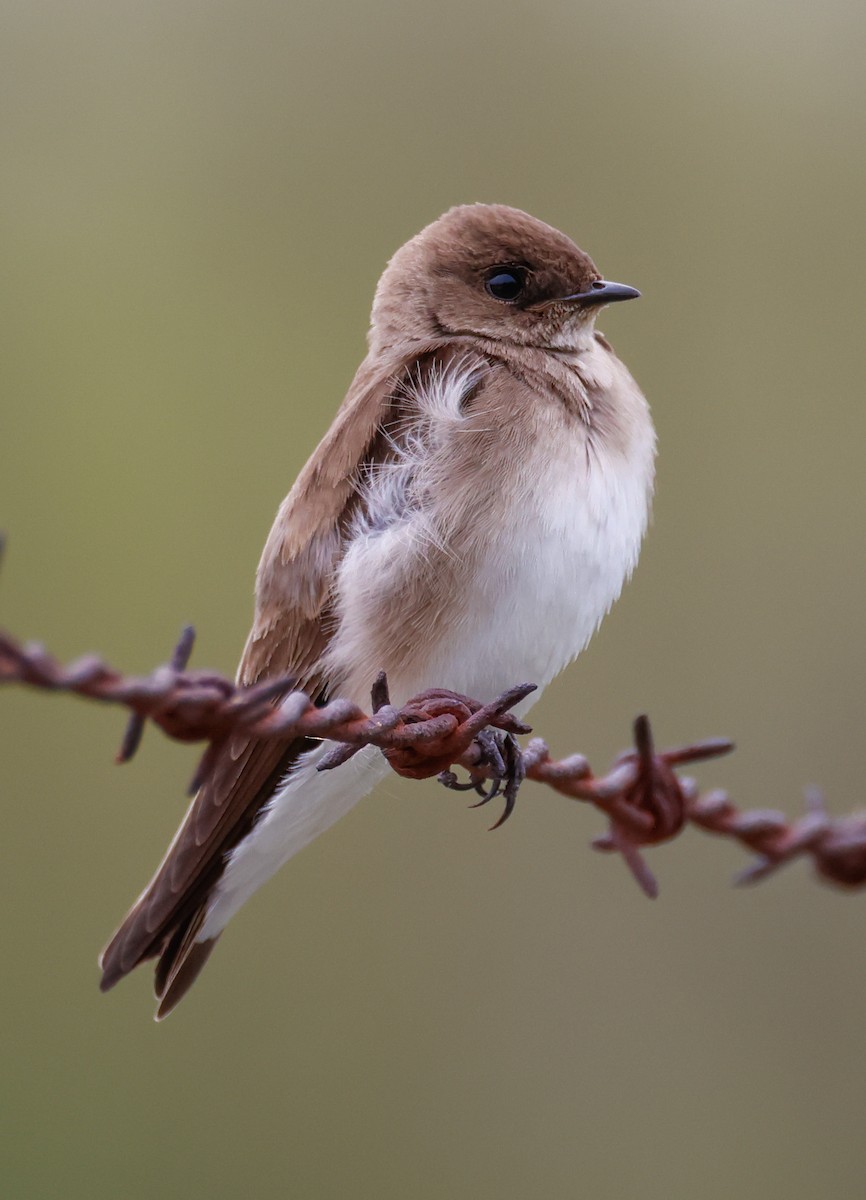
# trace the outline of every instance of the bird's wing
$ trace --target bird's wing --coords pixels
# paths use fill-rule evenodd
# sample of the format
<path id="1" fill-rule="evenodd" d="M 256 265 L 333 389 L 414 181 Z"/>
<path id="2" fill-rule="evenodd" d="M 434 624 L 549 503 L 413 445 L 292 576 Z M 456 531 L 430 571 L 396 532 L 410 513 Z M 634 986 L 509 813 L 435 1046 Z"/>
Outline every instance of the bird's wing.
<path id="1" fill-rule="evenodd" d="M 327 696 L 329 682 L 320 664 L 329 640 L 328 617 L 333 577 L 343 552 L 346 527 L 359 500 L 358 481 L 363 464 L 373 457 L 384 426 L 393 419 L 401 381 L 435 350 L 431 345 L 389 361 L 367 359 L 360 368 L 335 419 L 280 508 L 267 541 L 258 570 L 256 616 L 237 675 L 243 685 L 288 674 L 316 700 Z M 160 955 L 155 981 L 163 1015 L 181 998 L 203 965 L 213 943 L 194 941 L 205 916 L 211 891 L 222 874 L 228 853 L 245 837 L 295 759 L 313 744 L 308 740 L 259 739 L 240 734 L 228 739 L 211 773 L 193 801 L 155 876 L 131 909 L 100 958 L 105 991 L 142 961 Z"/>

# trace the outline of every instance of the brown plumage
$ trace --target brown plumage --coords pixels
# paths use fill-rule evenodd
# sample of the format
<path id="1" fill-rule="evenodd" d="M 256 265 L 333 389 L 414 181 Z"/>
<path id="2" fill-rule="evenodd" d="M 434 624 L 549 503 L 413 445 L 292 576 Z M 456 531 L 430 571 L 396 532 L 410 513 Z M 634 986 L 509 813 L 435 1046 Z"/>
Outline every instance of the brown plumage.
<path id="1" fill-rule="evenodd" d="M 637 552 L 652 475 L 652 433 L 643 396 L 592 325 L 600 303 L 637 293 L 602 281 L 592 261 L 561 233 L 512 208 L 477 205 L 452 210 L 396 252 L 380 283 L 373 306 L 370 348 L 331 427 L 280 508 L 258 565 L 255 620 L 237 674 L 243 684 L 288 673 L 315 699 L 337 694 L 361 701 L 377 671 L 387 669 L 396 694 L 431 685 L 458 687 L 477 678 L 448 657 L 449 642 L 469 633 L 490 588 L 502 589 L 489 569 L 504 556 L 495 539 L 510 536 L 505 514 L 536 510 L 546 530 L 543 450 L 558 443 L 579 448 L 576 463 L 611 462 L 628 477 L 631 459 L 642 480 L 622 566 L 566 651 L 557 642 L 534 665 L 543 684 L 579 649 L 617 591 Z M 158 871 L 101 956 L 104 990 L 143 961 L 155 956 L 160 1018 L 177 1004 L 204 965 L 224 922 L 214 916 L 219 903 L 230 913 L 259 882 L 237 856 L 264 828 L 275 798 L 299 774 L 314 744 L 235 738 L 223 747 L 215 768 L 192 804 Z M 398 528 L 406 533 L 375 570 L 377 538 Z M 507 291 L 509 273 L 521 286 L 517 303 L 497 296 L 491 286 Z M 242 899 L 235 901 L 224 876 L 230 861 Z M 307 823 L 313 832 L 323 826 L 322 801 Z M 478 686 L 499 675 L 484 663 Z M 358 554 L 368 554 L 363 571 L 353 565 Z M 503 662 L 505 686 L 517 678 Z"/>
<path id="2" fill-rule="evenodd" d="M 400 376 L 400 363 L 384 363 L 359 371 L 333 425 L 280 508 L 265 547 L 258 574 L 255 620 L 237 672 L 238 681 L 246 686 L 266 678 L 289 675 L 315 700 L 323 699 L 328 689 L 320 667 L 328 641 L 329 596 L 334 567 L 341 551 L 341 523 L 354 498 L 359 465 L 367 461 L 378 431 L 390 416 L 391 395 Z M 294 761 L 313 744 L 305 740 L 284 742 L 237 736 L 224 747 L 211 775 L 197 795 L 160 868 L 100 957 L 102 990 L 107 990 L 142 961 L 160 955 L 156 976 L 159 1018 L 166 1015 L 185 994 L 213 947 L 190 957 L 211 889 L 222 870 L 226 854 L 248 833 L 261 809 Z"/>

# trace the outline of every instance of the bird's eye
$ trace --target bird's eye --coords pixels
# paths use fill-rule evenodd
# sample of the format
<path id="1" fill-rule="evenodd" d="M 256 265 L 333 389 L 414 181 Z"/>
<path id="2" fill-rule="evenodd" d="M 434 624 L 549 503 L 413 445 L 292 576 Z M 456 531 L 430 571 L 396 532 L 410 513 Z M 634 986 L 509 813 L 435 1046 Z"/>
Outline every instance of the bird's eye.
<path id="1" fill-rule="evenodd" d="M 526 271 L 518 267 L 497 266 L 488 273 L 485 280 L 485 288 L 489 295 L 498 300 L 506 302 L 513 302 L 519 297 L 525 288 L 526 280 Z"/>

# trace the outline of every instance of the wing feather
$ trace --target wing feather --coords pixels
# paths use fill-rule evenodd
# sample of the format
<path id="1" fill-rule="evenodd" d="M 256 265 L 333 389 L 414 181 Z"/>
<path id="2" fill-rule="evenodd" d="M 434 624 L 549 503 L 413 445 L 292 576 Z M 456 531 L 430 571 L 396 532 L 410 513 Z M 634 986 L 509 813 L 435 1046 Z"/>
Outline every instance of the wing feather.
<path id="1" fill-rule="evenodd" d="M 238 669 L 238 681 L 244 685 L 288 674 L 315 699 L 324 699 L 332 682 L 323 675 L 321 663 L 329 641 L 329 607 L 334 575 L 342 555 L 349 516 L 358 499 L 358 480 L 382 429 L 390 419 L 401 377 L 435 347 L 417 347 L 392 360 L 369 356 L 359 369 L 336 418 L 279 509 L 258 566 L 255 620 Z M 246 835 L 294 761 L 312 744 L 306 739 L 264 740 L 235 736 L 222 747 L 213 771 L 197 794 L 153 879 L 129 912 L 101 956 L 103 991 L 108 989 L 143 960 L 162 955 L 156 974 L 161 1015 L 168 1011 L 190 985 L 211 949 L 206 952 L 194 941 L 212 890 L 222 873 L 228 852 Z"/>

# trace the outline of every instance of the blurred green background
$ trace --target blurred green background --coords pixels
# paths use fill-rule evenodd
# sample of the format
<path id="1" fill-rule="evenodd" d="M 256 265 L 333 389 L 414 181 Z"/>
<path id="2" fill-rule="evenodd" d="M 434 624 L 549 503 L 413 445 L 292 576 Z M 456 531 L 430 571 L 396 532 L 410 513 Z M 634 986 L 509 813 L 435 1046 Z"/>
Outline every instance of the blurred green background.
<path id="1" fill-rule="evenodd" d="M 0 522 L 9 532 L 0 624 L 67 657 L 93 649 L 128 671 L 162 662 L 185 620 L 200 630 L 194 664 L 232 672 L 247 630 L 255 565 L 275 508 L 330 419 L 361 357 L 372 288 L 390 252 L 451 204 L 482 199 L 518 205 L 573 234 L 609 276 L 641 287 L 642 303 L 609 311 L 600 322 L 651 398 L 661 444 L 655 518 L 637 576 L 590 649 L 534 710 L 534 725 L 560 754 L 581 748 L 600 769 L 628 739 L 631 716 L 648 709 L 662 744 L 725 733 L 739 751 L 702 772 L 745 804 L 799 810 L 803 784 L 821 783 L 835 812 L 859 805 L 865 678 L 863 239 L 866 8 L 853 0 L 779 0 L 472 3 L 8 2 L 0 19 L 3 243 Z M 2 702 L 3 1197 L 238 1197 L 664 1200 L 862 1195 L 866 899 L 820 887 L 802 863 L 755 891 L 728 887 L 745 855 L 696 833 L 650 854 L 663 894 L 649 904 L 618 863 L 588 851 L 599 817 L 531 786 L 504 831 L 433 785 L 387 784 L 293 863 L 240 914 L 190 998 L 164 1026 L 152 1024 L 149 970 L 100 997 L 95 955 L 156 864 L 179 818 L 195 754 L 150 733 L 134 765 L 112 766 L 122 715 L 66 699 L 4 691 Z"/>

